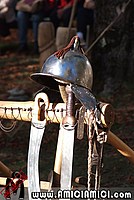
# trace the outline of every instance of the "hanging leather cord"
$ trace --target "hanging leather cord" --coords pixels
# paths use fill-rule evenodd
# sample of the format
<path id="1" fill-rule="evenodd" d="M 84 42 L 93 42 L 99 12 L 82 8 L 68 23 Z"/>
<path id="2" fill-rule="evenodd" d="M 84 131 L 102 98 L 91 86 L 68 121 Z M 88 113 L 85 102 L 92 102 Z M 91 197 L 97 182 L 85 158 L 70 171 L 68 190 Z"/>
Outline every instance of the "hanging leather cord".
<path id="1" fill-rule="evenodd" d="M 78 42 L 78 50 L 82 51 L 80 52 L 83 53 L 83 51 L 80 45 L 80 41 L 78 36 L 74 36 L 71 40 L 69 44 L 64 48 L 60 50 L 59 50 L 53 54 L 59 59 L 61 59 L 59 58 L 63 59 L 65 54 L 70 50 L 74 48 L 75 41 L 76 42 Z"/>

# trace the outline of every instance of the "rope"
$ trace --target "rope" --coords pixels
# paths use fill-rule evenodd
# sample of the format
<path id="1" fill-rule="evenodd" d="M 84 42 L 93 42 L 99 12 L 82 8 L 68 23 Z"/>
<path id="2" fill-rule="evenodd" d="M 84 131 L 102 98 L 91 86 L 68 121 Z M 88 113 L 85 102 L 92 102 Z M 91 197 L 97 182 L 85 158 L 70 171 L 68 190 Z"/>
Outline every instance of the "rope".
<path id="1" fill-rule="evenodd" d="M 9 107 L 10 108 L 6 107 L 0 107 L 0 109 L 3 109 L 5 111 L 3 115 L 0 119 L 0 129 L 3 131 L 7 133 L 11 132 L 15 129 L 17 122 L 16 120 L 20 117 L 21 121 L 23 121 L 21 113 L 21 111 L 29 111 L 29 113 L 31 112 L 31 108 L 25 109 L 26 108 L 21 108 L 17 107 L 19 108 L 15 108 Z M 10 110 L 11 111 L 11 115 L 14 121 L 13 122 L 11 125 L 12 126 L 6 127 L 6 126 L 2 124 L 2 120 L 5 119 L 11 119 L 8 117 L 7 110 Z M 18 114 L 16 117 L 14 114 L 14 110 L 18 110 Z"/>
<path id="2" fill-rule="evenodd" d="M 8 133 L 14 130 L 16 126 L 17 122 L 15 120 L 10 127 L 5 127 L 0 120 L 0 129 L 5 132 Z"/>
<path id="3" fill-rule="evenodd" d="M 97 109 L 93 110 L 87 110 L 88 116 L 88 140 L 89 144 L 88 149 L 88 183 L 88 189 L 90 192 L 91 188 L 91 180 L 94 176 L 95 181 L 94 182 L 94 188 L 95 190 L 99 190 L 100 188 L 100 173 L 102 165 L 103 148 L 103 144 L 105 143 L 101 143 L 101 146 L 97 140 L 96 136 L 100 135 L 99 134 L 97 124 Z M 94 174 L 92 167 L 95 166 L 96 171 Z M 99 148 L 97 147 L 97 143 L 99 144 Z"/>
<path id="4" fill-rule="evenodd" d="M 93 111 L 91 111 L 87 110 L 88 114 L 88 131 L 87 129 L 88 133 L 88 172 L 87 170 L 88 176 L 88 188 L 89 192 L 91 188 L 91 183 L 92 167 L 92 151 L 93 147 L 92 149 L 93 144 L 93 140 L 92 140 L 94 135 L 93 128 L 93 119 L 94 119 L 93 115 Z"/>

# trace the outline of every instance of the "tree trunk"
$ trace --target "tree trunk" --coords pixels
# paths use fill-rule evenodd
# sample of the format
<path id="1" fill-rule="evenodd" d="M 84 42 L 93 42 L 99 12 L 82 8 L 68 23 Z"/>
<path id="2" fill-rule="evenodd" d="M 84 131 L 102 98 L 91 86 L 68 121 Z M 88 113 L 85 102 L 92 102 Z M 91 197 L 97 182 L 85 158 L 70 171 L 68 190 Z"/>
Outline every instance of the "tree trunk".
<path id="1" fill-rule="evenodd" d="M 95 90 L 99 93 L 102 89 L 104 94 L 113 94 L 120 86 L 123 80 L 127 80 L 130 75 L 134 74 L 134 39 L 133 41 L 134 35 L 134 4 L 133 0 L 125 7 L 125 11 L 119 15 L 118 19 L 113 25 L 103 36 L 95 46 L 92 50 L 93 57 L 93 67 L 95 86 Z M 95 37 L 97 38 L 102 31 L 117 17 L 118 13 L 125 3 L 129 2 L 129 0 L 126 1 L 122 0 L 96 0 L 95 24 Z"/>

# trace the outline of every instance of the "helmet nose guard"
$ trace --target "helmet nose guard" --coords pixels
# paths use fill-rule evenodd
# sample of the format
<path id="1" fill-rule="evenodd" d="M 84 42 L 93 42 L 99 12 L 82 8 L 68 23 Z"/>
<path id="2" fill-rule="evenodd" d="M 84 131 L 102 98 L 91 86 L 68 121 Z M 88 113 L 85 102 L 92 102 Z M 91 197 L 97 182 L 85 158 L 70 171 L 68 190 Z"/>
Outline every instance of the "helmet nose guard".
<path id="1" fill-rule="evenodd" d="M 43 66 L 40 73 L 35 73 L 31 75 L 31 78 L 38 83 L 39 83 L 48 87 L 51 89 L 57 90 L 59 89 L 58 84 L 58 82 L 65 84 L 67 84 L 72 83 L 86 88 L 91 90 L 92 86 L 93 79 L 93 75 L 92 68 L 89 61 L 85 55 L 80 50 L 80 46 L 78 42 L 78 37 L 76 36 L 74 37 L 73 37 L 71 41 L 67 47 L 57 52 L 49 57 L 48 58 L 43 65 Z"/>

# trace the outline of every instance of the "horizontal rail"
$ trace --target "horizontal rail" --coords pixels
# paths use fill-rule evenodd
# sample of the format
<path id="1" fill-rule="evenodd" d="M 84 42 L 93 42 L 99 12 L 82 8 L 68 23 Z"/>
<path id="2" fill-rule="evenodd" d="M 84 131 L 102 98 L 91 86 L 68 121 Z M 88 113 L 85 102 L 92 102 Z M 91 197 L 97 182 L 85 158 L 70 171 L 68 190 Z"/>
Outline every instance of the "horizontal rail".
<path id="1" fill-rule="evenodd" d="M 4 101 L 0 101 L 0 118 L 9 119 L 15 119 L 25 121 L 31 121 L 31 120 L 33 113 L 34 102 L 33 101 L 25 102 L 18 102 Z M 113 146 L 124 156 L 130 161 L 134 164 L 134 151 L 128 146 L 120 139 L 114 134 L 110 131 L 108 133 L 108 142 Z M 60 103 L 54 104 L 56 103 L 50 103 L 48 110 L 46 111 L 45 112 L 46 117 L 47 121 L 55 123 L 60 123 L 63 117 L 65 116 L 66 112 L 66 104 L 64 103 Z M 18 107 L 19 109 L 19 114 L 18 111 Z M 86 124 L 86 119 L 85 121 Z M 86 118 L 86 114 L 85 117 Z"/>
<path id="2" fill-rule="evenodd" d="M 31 121 L 33 115 L 35 117 L 34 107 L 35 103 L 34 101 L 22 102 L 3 101 L 0 101 L 0 118 L 5 119 L 12 119 L 24 121 Z M 42 114 L 44 110 L 45 114 L 45 117 L 48 122 L 56 123 L 60 123 L 63 117 L 65 117 L 66 113 L 66 104 L 64 103 L 50 103 L 46 111 L 45 108 L 41 109 Z M 111 105 L 106 103 L 101 103 L 100 106 L 101 112 L 99 112 L 99 117 L 102 123 L 105 127 L 111 127 L 114 121 L 114 113 L 113 109 Z M 81 104 L 76 104 L 75 107 L 76 110 L 79 110 Z M 85 124 L 87 120 L 87 114 L 85 111 Z M 42 102 L 42 106 L 43 108 L 43 104 Z"/>
<path id="3" fill-rule="evenodd" d="M 0 118 L 7 119 L 14 119 L 24 121 L 31 121 L 31 115 L 34 105 L 34 101 L 21 102 L 5 101 L 0 101 Z"/>

